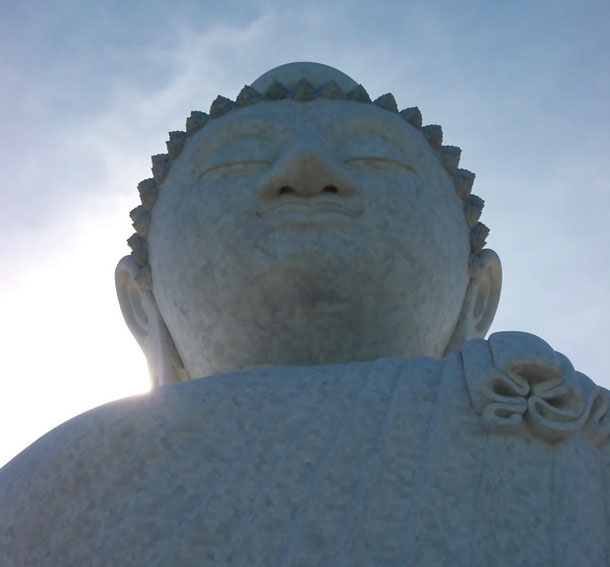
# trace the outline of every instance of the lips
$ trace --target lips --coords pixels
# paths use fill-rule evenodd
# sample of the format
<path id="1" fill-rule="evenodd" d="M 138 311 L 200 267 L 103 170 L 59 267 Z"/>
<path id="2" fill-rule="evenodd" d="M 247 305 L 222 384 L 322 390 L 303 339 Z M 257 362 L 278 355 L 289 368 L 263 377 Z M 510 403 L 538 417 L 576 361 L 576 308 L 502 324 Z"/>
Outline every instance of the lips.
<path id="1" fill-rule="evenodd" d="M 259 216 L 263 217 L 291 215 L 309 217 L 329 213 L 356 217 L 362 215 L 362 208 L 360 204 L 351 200 L 347 200 L 342 197 L 333 198 L 326 196 L 308 197 L 288 196 L 284 196 L 260 208 L 257 212 Z"/>

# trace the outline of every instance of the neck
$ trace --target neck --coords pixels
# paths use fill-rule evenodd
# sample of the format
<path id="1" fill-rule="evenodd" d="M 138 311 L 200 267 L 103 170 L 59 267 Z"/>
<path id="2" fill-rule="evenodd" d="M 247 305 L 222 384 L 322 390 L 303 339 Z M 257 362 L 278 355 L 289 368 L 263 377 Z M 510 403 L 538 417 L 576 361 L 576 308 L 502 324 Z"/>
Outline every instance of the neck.
<path id="1" fill-rule="evenodd" d="M 425 334 L 409 331 L 415 322 L 389 298 L 347 288 L 348 293 L 331 292 L 327 289 L 288 288 L 256 298 L 253 293 L 244 294 L 229 308 L 220 313 L 212 332 L 206 334 L 204 350 L 197 348 L 182 354 L 190 375 L 195 378 L 243 368 L 266 366 L 301 366 L 324 365 L 370 360 L 385 357 L 410 358 L 421 355 L 440 357 L 444 350 L 443 344 L 431 345 L 424 342 Z"/>

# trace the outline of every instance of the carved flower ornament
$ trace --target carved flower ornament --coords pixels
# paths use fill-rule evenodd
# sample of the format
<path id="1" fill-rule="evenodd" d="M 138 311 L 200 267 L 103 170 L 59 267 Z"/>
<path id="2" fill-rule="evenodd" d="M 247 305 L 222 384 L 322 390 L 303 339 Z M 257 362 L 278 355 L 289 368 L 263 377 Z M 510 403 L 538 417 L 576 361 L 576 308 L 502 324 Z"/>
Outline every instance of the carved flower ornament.
<path id="1" fill-rule="evenodd" d="M 464 346 L 462 353 L 466 381 L 473 407 L 482 417 L 486 425 L 496 432 L 508 433 L 516 432 L 523 422 L 537 436 L 550 441 L 565 439 L 582 428 L 596 446 L 602 445 L 610 430 L 608 411 L 609 392 L 593 383 L 587 376 L 575 370 L 569 360 L 562 354 L 553 350 L 545 341 L 531 334 L 522 332 L 499 332 L 491 335 L 488 340 L 474 340 Z"/>

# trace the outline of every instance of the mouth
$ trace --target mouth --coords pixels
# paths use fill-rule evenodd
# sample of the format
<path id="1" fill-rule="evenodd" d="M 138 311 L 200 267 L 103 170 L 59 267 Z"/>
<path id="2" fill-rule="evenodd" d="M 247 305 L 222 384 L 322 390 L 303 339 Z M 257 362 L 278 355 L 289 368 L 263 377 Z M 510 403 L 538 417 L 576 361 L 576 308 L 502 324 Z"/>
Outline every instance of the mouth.
<path id="1" fill-rule="evenodd" d="M 256 214 L 260 217 L 265 218 L 270 217 L 274 220 L 280 220 L 290 221 L 291 219 L 299 224 L 312 224 L 323 223 L 337 217 L 359 217 L 363 211 L 360 204 L 352 201 L 347 201 L 344 197 L 319 196 L 311 197 L 283 196 L 259 209 Z"/>

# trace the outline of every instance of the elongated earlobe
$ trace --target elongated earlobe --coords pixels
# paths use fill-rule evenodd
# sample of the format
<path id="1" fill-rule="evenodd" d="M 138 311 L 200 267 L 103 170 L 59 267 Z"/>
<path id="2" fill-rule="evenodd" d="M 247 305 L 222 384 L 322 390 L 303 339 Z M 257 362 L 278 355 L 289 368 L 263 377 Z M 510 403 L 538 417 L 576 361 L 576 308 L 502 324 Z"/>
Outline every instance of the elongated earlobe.
<path id="1" fill-rule="evenodd" d="M 459 350 L 468 341 L 479 338 L 484 338 L 490 327 L 496 312 L 500 297 L 502 277 L 502 267 L 498 256 L 493 250 L 484 249 L 472 257 L 471 262 L 472 277 L 468 286 L 460 315 L 453 334 L 446 351 Z"/>
<path id="2" fill-rule="evenodd" d="M 184 382 L 190 380 L 172 339 L 162 318 L 153 295 L 149 287 L 138 276 L 141 270 L 131 256 L 126 256 L 120 260 L 115 271 L 115 280 L 118 299 L 125 321 L 147 358 L 153 387 L 179 382 Z"/>

